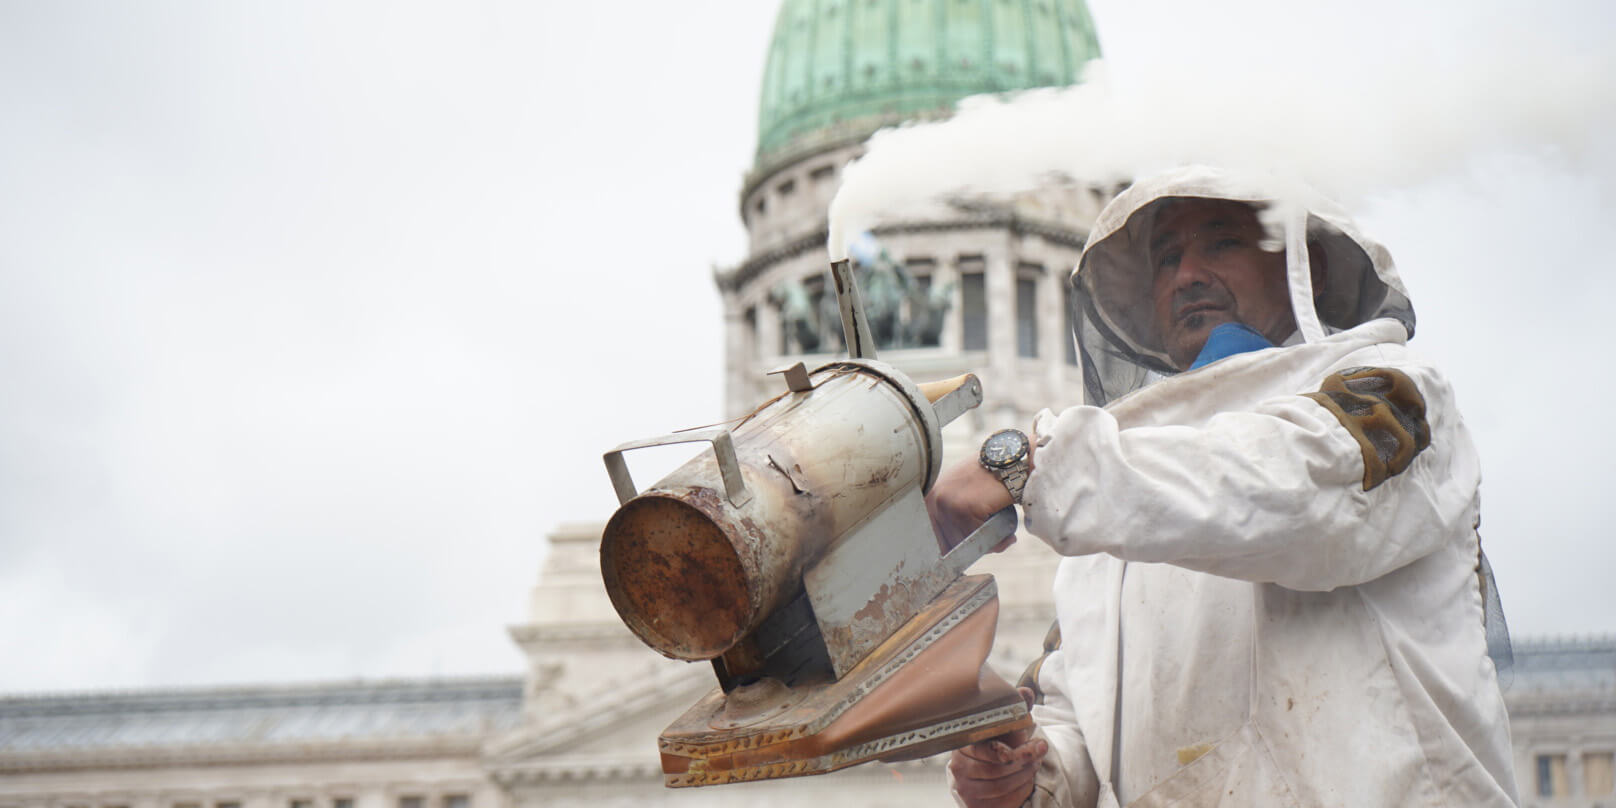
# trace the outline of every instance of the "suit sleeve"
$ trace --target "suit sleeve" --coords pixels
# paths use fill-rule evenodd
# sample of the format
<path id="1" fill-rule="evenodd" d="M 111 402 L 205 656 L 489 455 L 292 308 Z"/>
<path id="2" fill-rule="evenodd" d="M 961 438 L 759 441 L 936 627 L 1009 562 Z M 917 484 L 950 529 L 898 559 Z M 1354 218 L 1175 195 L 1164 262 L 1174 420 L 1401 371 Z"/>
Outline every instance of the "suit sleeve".
<path id="1" fill-rule="evenodd" d="M 1432 552 L 1443 540 L 1445 526 L 1465 517 L 1479 481 L 1479 467 L 1454 411 L 1448 385 L 1429 368 L 1353 368 L 1328 375 L 1318 390 L 1271 399 L 1248 411 L 1219 413 L 1200 426 L 1156 426 L 1122 429 L 1106 409 L 1078 406 L 1055 416 L 1041 412 L 1036 425 L 1039 446 L 1024 497 L 1028 528 L 1066 556 L 1105 552 L 1127 561 L 1167 563 L 1231 578 L 1272 583 L 1298 590 L 1321 591 L 1371 580 Z"/>
<path id="2" fill-rule="evenodd" d="M 1098 782 L 1083 734 L 1077 724 L 1072 700 L 1063 688 L 1062 652 L 1057 648 L 1043 658 L 1035 675 L 1038 683 L 1039 700 L 1032 710 L 1037 727 L 1036 736 L 1044 738 L 1049 744 L 1049 751 L 1039 765 L 1032 795 L 1024 805 L 1030 808 L 1092 808 L 1097 802 Z"/>
<path id="3" fill-rule="evenodd" d="M 1083 735 L 1077 724 L 1072 702 L 1064 691 L 1059 629 L 1053 625 L 1044 645 L 1045 654 L 1032 663 L 1017 683 L 1019 687 L 1031 687 L 1036 695 L 1032 713 L 1036 725 L 1033 737 L 1044 739 L 1050 748 L 1036 770 L 1033 793 L 1023 803 L 1023 808 L 1094 808 L 1097 801 L 1098 783 Z M 956 804 L 964 807 L 965 803 L 956 789 L 953 771 L 945 768 L 946 777 Z"/>

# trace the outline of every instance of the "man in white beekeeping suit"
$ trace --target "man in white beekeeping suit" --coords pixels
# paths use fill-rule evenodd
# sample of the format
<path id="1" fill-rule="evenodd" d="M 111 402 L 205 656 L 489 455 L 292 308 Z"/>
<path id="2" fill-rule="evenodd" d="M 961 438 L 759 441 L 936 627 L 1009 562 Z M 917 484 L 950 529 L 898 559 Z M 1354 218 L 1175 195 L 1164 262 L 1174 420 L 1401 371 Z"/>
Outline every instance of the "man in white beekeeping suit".
<path id="1" fill-rule="evenodd" d="M 1007 430 L 985 441 L 981 459 L 950 468 L 928 499 L 939 535 L 951 546 L 989 515 L 1015 501 L 1024 508 L 1027 529 L 1064 555 L 1056 579 L 1057 647 L 1023 678 L 1038 729 L 957 750 L 948 766 L 956 800 L 967 806 L 1501 806 L 1518 804 L 1505 708 L 1484 630 L 1485 570 L 1479 543 L 1479 462 L 1446 378 L 1407 349 L 1414 313 L 1388 253 L 1330 205 L 1296 188 L 1278 188 L 1205 168 L 1184 168 L 1134 185 L 1102 211 L 1074 275 L 1087 404 L 1036 417 L 1031 438 Z"/>

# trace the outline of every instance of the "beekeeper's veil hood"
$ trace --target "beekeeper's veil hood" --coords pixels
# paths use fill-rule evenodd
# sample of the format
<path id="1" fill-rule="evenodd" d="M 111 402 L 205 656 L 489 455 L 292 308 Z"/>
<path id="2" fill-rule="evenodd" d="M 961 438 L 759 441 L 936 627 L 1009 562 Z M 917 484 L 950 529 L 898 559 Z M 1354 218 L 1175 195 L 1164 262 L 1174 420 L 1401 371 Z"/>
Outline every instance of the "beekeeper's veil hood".
<path id="1" fill-rule="evenodd" d="M 1156 327 L 1151 293 L 1153 274 L 1147 251 L 1154 220 L 1166 201 L 1179 198 L 1206 198 L 1244 202 L 1255 206 L 1268 234 L 1266 249 L 1285 249 L 1290 296 L 1301 340 L 1308 341 L 1379 318 L 1395 318 L 1412 337 L 1416 317 L 1386 248 L 1362 235 L 1343 211 L 1311 190 L 1269 178 L 1254 178 L 1194 165 L 1140 181 L 1113 200 L 1100 214 L 1073 276 L 1076 335 L 1084 373 L 1086 403 L 1101 405 L 1178 370 L 1170 361 Z M 1308 252 L 1310 242 L 1327 254 L 1327 274 L 1321 289 L 1313 289 Z"/>

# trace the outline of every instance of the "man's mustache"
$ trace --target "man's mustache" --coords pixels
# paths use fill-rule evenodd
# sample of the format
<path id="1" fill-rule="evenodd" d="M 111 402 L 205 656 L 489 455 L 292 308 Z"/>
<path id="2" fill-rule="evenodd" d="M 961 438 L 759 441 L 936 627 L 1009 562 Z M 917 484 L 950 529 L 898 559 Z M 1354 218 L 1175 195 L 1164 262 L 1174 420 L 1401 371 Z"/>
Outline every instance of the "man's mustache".
<path id="1" fill-rule="evenodd" d="M 1221 308 L 1229 308 L 1231 302 L 1224 290 L 1204 283 L 1197 282 L 1189 285 L 1175 292 L 1172 301 L 1171 310 L 1176 318 L 1186 307 L 1201 304 L 1209 304 Z"/>

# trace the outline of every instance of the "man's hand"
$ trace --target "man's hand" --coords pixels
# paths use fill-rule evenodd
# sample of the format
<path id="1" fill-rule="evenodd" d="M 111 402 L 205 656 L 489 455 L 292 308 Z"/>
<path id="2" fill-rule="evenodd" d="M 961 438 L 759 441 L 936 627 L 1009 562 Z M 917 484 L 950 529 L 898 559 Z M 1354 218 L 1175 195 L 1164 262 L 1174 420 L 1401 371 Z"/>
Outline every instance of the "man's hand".
<path id="1" fill-rule="evenodd" d="M 948 764 L 955 781 L 955 790 L 969 808 L 1016 808 L 1024 803 L 1033 791 L 1035 775 L 1040 762 L 1049 749 L 1046 741 L 1032 738 L 1032 730 L 1019 730 L 988 741 L 978 743 L 954 751 Z M 1030 708 L 1034 698 L 1032 689 L 1022 687 L 1019 692 Z"/>
<path id="2" fill-rule="evenodd" d="M 1002 482 L 975 460 L 968 460 L 946 469 L 939 477 L 926 497 L 926 505 L 935 532 L 947 552 L 960 543 L 993 514 L 1013 504 L 1012 497 Z M 1015 540 L 1013 534 L 993 550 L 998 552 L 1008 548 Z"/>

